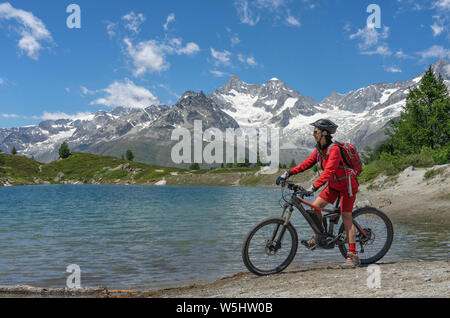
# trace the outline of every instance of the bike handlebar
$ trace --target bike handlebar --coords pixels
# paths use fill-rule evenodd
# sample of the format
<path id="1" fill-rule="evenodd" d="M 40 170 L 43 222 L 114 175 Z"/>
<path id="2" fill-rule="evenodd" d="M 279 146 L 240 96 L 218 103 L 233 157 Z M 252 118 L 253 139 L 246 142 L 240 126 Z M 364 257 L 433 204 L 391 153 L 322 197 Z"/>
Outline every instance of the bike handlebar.
<path id="1" fill-rule="evenodd" d="M 306 196 L 311 196 L 311 194 L 301 186 L 293 183 L 294 182 L 288 181 L 287 180 L 281 183 L 281 187 L 285 187 L 286 186 L 289 190 L 293 190 L 294 192 L 295 193 L 299 195 L 303 198 Z"/>

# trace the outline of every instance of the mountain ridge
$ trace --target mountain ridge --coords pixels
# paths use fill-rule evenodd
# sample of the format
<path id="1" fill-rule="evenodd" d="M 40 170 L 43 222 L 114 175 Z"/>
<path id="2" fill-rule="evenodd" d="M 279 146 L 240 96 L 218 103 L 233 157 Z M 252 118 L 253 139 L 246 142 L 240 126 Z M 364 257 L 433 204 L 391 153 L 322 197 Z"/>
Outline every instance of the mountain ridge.
<path id="1" fill-rule="evenodd" d="M 281 162 L 287 163 L 293 159 L 297 161 L 308 154 L 314 146 L 309 123 L 321 118 L 330 118 L 340 126 L 334 139 L 355 143 L 359 147 L 371 146 L 385 138 L 384 129 L 390 121 L 398 117 L 411 87 L 416 87 L 420 82 L 423 73 L 409 80 L 390 83 L 377 83 L 343 94 L 334 92 L 319 102 L 292 89 L 286 83 L 274 77 L 262 84 L 247 84 L 234 74 L 228 82 L 208 96 L 201 92 L 186 91 L 174 106 L 154 105 L 144 108 L 131 108 L 117 107 L 109 111 L 100 110 L 82 119 L 47 120 L 33 126 L 9 128 L 0 128 L 0 149 L 10 151 L 14 145 L 21 154 L 32 156 L 41 161 L 49 162 L 58 158 L 57 150 L 63 141 L 67 142 L 72 150 L 106 155 L 119 156 L 129 148 L 137 154 L 137 160 L 155 164 L 170 165 L 170 149 L 174 142 L 170 139 L 171 130 L 183 127 L 192 131 L 194 120 L 202 120 L 204 129 L 215 127 L 223 131 L 227 128 L 263 127 L 280 129 Z M 443 57 L 433 64 L 434 71 L 442 75 L 447 86 L 450 87 L 450 62 Z"/>

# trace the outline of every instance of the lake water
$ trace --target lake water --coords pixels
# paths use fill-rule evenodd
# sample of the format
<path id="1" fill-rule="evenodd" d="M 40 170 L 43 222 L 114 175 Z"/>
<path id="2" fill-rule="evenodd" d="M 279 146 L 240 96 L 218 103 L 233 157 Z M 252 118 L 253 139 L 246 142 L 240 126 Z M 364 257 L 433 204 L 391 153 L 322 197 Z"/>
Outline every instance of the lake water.
<path id="1" fill-rule="evenodd" d="M 81 286 L 106 286 L 111 289 L 154 289 L 185 285 L 194 282 L 208 282 L 246 270 L 241 258 L 241 247 L 246 234 L 256 223 L 270 216 L 279 216 L 281 209 L 279 205 L 280 193 L 273 188 L 239 187 L 175 187 L 80 185 L 53 185 L 49 186 L 0 187 L 0 285 L 12 285 L 25 284 L 42 287 L 64 287 L 69 273 L 65 272 L 68 265 L 76 264 L 81 267 Z M 395 238 L 391 249 L 382 261 L 393 261 L 409 259 L 448 259 L 450 246 L 450 229 L 395 224 Z M 299 251 L 292 264 L 319 263 L 340 263 L 344 260 L 338 250 L 317 250 L 311 253 L 299 244 Z M 312 233 L 300 213 L 295 213 L 292 220 L 299 234 L 299 239 L 310 238 Z"/>

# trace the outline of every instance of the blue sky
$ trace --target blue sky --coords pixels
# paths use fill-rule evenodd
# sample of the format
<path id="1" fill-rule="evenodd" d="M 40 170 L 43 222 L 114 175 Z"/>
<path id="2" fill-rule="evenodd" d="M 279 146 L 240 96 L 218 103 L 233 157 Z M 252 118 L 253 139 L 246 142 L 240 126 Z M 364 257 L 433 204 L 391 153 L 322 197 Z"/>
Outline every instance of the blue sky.
<path id="1" fill-rule="evenodd" d="M 302 94 L 320 100 L 334 92 L 345 93 L 374 83 L 401 81 L 414 77 L 441 57 L 450 58 L 450 0 L 413 1 L 409 0 L 370 1 L 318 0 L 170 0 L 163 1 L 45 0 L 36 1 L 24 0 L 4 2 L 0 2 L 0 128 L 35 124 L 43 120 L 63 117 L 76 118 L 101 109 L 110 109 L 121 104 L 142 107 L 150 103 L 174 104 L 186 90 L 211 92 L 222 86 L 234 73 L 247 83 L 262 83 L 276 76 Z M 81 8 L 81 29 L 67 28 L 67 7 L 74 2 Z M 379 28 L 366 23 L 372 12 L 366 12 L 369 4 L 377 4 L 381 10 Z"/>

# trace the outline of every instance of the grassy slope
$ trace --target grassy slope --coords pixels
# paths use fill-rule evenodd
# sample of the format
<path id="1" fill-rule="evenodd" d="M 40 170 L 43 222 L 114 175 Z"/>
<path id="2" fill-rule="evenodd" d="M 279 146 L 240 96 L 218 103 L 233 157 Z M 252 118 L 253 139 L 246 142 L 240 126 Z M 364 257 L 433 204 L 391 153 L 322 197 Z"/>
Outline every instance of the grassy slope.
<path id="1" fill-rule="evenodd" d="M 104 156 L 82 153 L 74 153 L 70 158 L 53 162 L 48 164 L 39 163 L 33 159 L 20 156 L 14 156 L 6 154 L 0 154 L 0 186 L 7 182 L 13 185 L 41 184 L 45 183 L 58 184 L 70 183 L 107 184 L 153 184 L 165 178 L 168 185 L 197 185 L 220 186 L 238 185 L 245 186 L 273 186 L 277 175 L 262 175 L 258 173 L 259 168 L 224 168 L 208 170 L 191 171 L 177 168 L 157 166 L 134 162 L 130 162 L 113 157 Z M 295 182 L 304 182 L 312 177 L 312 170 L 291 179 Z M 128 165 L 122 169 L 117 169 L 121 165 Z M 63 178 L 57 178 L 62 172 Z"/>

